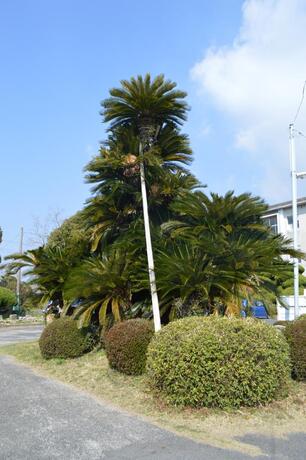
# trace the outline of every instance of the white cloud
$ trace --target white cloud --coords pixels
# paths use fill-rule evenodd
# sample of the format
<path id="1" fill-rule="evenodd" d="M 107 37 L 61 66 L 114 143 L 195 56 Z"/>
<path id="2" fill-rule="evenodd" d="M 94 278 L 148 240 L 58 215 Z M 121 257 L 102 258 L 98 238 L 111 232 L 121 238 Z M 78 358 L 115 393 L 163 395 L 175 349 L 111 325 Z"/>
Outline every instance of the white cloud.
<path id="1" fill-rule="evenodd" d="M 247 0 L 242 6 L 242 24 L 233 43 L 228 46 L 207 49 L 203 59 L 194 66 L 191 72 L 193 79 L 198 82 L 205 97 L 210 97 L 218 110 L 227 113 L 235 123 L 236 133 L 233 142 L 235 147 L 252 153 L 251 158 L 255 166 L 260 168 L 261 177 L 258 181 L 257 191 L 264 194 L 270 200 L 288 198 L 290 194 L 288 168 L 288 124 L 293 119 L 301 94 L 302 85 L 306 77 L 306 0 Z M 298 120 L 297 127 L 306 133 L 306 100 Z M 301 160 L 301 167 L 305 169 L 306 156 L 303 165 Z"/>

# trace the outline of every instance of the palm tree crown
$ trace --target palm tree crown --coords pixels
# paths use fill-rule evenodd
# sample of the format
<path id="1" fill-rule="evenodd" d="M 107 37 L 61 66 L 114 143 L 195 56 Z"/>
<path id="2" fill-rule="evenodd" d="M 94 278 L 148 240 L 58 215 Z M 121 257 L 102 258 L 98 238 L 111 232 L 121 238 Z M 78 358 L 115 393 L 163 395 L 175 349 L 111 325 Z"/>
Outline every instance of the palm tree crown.
<path id="1" fill-rule="evenodd" d="M 163 75 L 159 75 L 152 80 L 150 74 L 146 74 L 145 77 L 140 76 L 133 78 L 129 81 L 125 80 L 121 80 L 121 88 L 114 88 L 110 90 L 111 97 L 104 100 L 101 104 L 103 108 L 102 113 L 105 122 L 111 122 L 110 130 L 123 125 L 131 124 L 137 128 L 139 134 L 154 137 L 160 127 L 165 123 L 180 125 L 187 118 L 186 113 L 188 109 L 187 103 L 184 100 L 186 93 L 176 89 L 176 83 L 166 80 Z"/>

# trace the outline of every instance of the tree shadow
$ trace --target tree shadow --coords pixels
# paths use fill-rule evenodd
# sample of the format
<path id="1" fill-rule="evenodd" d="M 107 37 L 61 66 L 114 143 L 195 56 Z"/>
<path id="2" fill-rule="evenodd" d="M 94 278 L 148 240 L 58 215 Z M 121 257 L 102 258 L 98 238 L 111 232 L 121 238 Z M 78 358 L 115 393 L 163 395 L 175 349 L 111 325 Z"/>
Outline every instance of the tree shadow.
<path id="1" fill-rule="evenodd" d="M 263 435 L 250 434 L 240 437 L 235 437 L 238 441 L 259 447 L 262 451 L 262 455 L 254 458 L 259 459 L 266 458 L 276 460 L 302 460 L 306 459 L 306 433 L 301 432 L 289 433 L 284 437 L 263 436 Z"/>

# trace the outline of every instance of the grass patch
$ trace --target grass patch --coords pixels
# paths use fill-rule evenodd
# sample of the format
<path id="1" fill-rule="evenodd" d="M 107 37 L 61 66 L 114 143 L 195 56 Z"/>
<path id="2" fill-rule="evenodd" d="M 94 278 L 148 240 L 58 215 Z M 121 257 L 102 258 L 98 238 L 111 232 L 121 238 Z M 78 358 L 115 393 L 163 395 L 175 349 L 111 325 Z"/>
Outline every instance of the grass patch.
<path id="1" fill-rule="evenodd" d="M 13 345 L 9 345 L 0 348 L 0 353 L 12 356 L 40 373 L 54 378 L 90 393 L 96 397 L 123 409 L 138 415 L 146 417 L 152 422 L 167 429 L 217 447 L 234 449 L 252 455 L 260 455 L 260 448 L 242 442 L 237 439 L 249 433 L 254 433 L 259 435 L 283 437 L 291 432 L 306 432 L 306 383 L 293 382 L 289 397 L 284 400 L 275 402 L 267 406 L 258 408 L 245 408 L 234 411 L 225 411 L 213 409 L 178 409 L 167 406 L 160 401 L 155 399 L 147 387 L 145 376 L 127 376 L 109 368 L 104 351 L 94 351 L 79 358 L 67 360 L 60 359 L 42 360 L 37 342 L 28 342 Z"/>

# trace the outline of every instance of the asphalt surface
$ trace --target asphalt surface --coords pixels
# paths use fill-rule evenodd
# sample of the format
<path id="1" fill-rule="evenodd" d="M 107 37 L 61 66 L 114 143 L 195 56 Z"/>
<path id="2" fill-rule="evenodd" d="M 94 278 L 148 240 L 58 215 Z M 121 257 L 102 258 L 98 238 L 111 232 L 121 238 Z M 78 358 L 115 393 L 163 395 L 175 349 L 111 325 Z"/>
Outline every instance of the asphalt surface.
<path id="1" fill-rule="evenodd" d="M 0 345 L 6 345 L 24 341 L 29 341 L 36 340 L 40 335 L 43 329 L 43 325 L 36 325 L 32 326 L 21 326 L 13 327 L 14 326 L 7 327 L 0 327 Z"/>
<path id="2" fill-rule="evenodd" d="M 54 380 L 37 375 L 31 370 L 14 362 L 12 358 L 0 355 L 0 460 L 42 460 L 46 459 L 85 460 L 109 459 L 144 460 L 150 459 L 167 460 L 259 460 L 267 459 L 280 460 L 306 460 L 306 435 L 302 433 L 294 433 L 283 439 L 249 435 L 238 440 L 262 448 L 262 455 L 253 457 L 234 451 L 217 448 L 181 437 L 159 428 L 137 417 L 118 410 L 82 392 Z"/>

